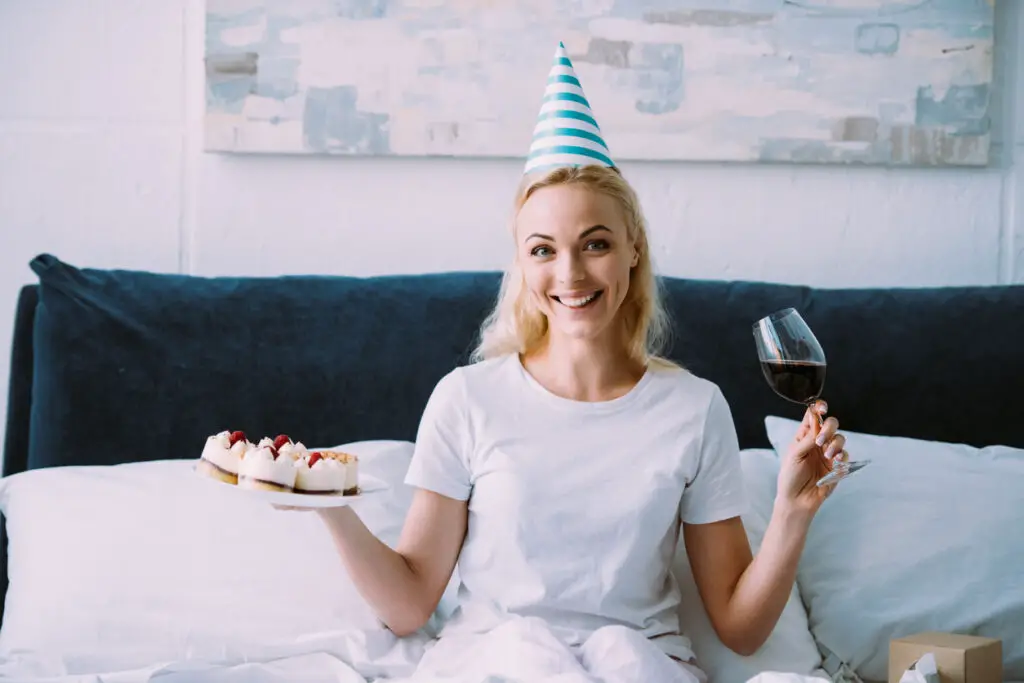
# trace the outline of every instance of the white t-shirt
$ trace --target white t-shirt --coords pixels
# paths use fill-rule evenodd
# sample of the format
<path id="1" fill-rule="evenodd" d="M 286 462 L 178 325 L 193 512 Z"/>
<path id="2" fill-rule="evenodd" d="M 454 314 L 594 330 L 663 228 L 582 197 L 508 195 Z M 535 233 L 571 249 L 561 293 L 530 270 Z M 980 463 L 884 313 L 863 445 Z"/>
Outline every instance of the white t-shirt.
<path id="1" fill-rule="evenodd" d="M 577 647 L 601 626 L 620 624 L 639 630 L 667 653 L 686 661 L 693 656 L 689 640 L 680 633 L 677 612 L 680 596 L 671 568 L 682 521 L 699 525 L 741 515 L 746 508 L 737 438 L 729 407 L 717 386 L 686 371 L 651 367 L 627 395 L 604 402 L 575 401 L 551 394 L 524 369 L 517 354 L 456 368 L 436 385 L 423 415 L 406 483 L 468 502 L 468 530 L 459 558 L 459 606 L 442 633 L 480 633 L 516 616 L 541 617 L 569 647 Z"/>

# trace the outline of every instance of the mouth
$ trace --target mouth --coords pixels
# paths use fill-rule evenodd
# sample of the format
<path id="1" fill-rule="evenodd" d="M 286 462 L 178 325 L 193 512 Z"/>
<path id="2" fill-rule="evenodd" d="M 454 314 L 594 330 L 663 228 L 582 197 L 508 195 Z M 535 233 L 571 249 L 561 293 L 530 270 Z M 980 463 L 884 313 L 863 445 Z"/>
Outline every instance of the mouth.
<path id="1" fill-rule="evenodd" d="M 554 300 L 567 307 L 574 310 L 580 310 L 589 307 L 599 300 L 603 293 L 603 290 L 597 290 L 586 295 L 578 297 L 567 297 L 551 296 Z"/>

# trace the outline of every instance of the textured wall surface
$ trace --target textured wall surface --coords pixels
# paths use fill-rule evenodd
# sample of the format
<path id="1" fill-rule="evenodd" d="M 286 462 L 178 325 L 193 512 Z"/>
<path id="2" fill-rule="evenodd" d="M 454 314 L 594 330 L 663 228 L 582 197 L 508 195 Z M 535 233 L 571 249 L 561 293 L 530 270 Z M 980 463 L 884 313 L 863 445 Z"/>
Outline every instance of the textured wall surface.
<path id="1" fill-rule="evenodd" d="M 985 164 L 989 155 L 994 0 L 495 0 L 487 3 L 410 0 L 209 0 L 206 26 L 207 148 L 229 151 L 518 157 L 525 154 L 555 45 L 565 43 L 614 158 L 936 165 Z"/>

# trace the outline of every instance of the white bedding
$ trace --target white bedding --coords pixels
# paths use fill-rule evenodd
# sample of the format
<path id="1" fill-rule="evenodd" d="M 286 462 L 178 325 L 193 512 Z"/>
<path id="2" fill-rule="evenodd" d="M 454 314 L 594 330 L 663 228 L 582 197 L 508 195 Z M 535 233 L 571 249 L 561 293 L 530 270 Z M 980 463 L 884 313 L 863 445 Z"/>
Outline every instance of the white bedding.
<path id="1" fill-rule="evenodd" d="M 186 661 L 166 662 L 124 671 L 65 675 L 59 661 L 45 662 L 38 658 L 10 659 L 0 663 L 0 680 L 27 683 L 330 683 L 518 683 L 697 683 L 697 679 L 669 659 L 643 637 L 620 626 L 598 630 L 577 652 L 564 647 L 540 621 L 526 618 L 505 624 L 486 635 L 447 637 L 434 641 L 423 635 L 400 639 L 383 630 L 354 630 L 322 633 L 285 644 L 265 646 L 235 653 L 221 662 Z M 750 679 L 751 683 L 820 683 L 825 679 L 767 672 Z"/>
<path id="2" fill-rule="evenodd" d="M 599 637 L 610 646 L 604 656 L 557 647 L 539 625 L 527 621 L 470 642 L 446 639 L 440 646 L 430 639 L 452 608 L 457 575 L 423 636 L 401 640 L 384 630 L 350 583 L 318 520 L 311 514 L 277 512 L 262 504 L 224 495 L 195 476 L 188 461 L 171 461 L 102 468 L 55 468 L 24 473 L 0 482 L 0 509 L 8 518 L 11 582 L 0 640 L 0 680 L 33 683 L 86 683 L 288 681 L 298 683 L 394 680 L 463 683 L 614 681 L 648 680 L 691 683 L 681 669 L 648 643 L 614 628 Z M 687 584 L 681 621 L 713 683 L 741 683 L 768 669 L 811 673 L 820 661 L 796 594 L 770 641 L 756 656 L 742 659 L 719 644 L 701 610 L 695 588 Z M 407 442 L 364 442 L 344 447 L 359 454 L 365 472 L 390 482 L 401 482 L 413 447 Z M 412 492 L 397 484 L 388 496 L 363 503 L 358 512 L 374 533 L 391 545 L 397 540 Z M 752 480 L 775 480 L 771 451 L 747 453 L 745 470 L 757 508 L 770 507 L 771 496 Z M 752 514 L 747 520 L 755 547 L 765 524 Z M 757 683 L 806 683 L 819 678 L 759 678 Z"/>
<path id="3" fill-rule="evenodd" d="M 104 468 L 51 468 L 0 479 L 0 505 L 9 535 L 11 583 L 0 633 L 0 681 L 35 683 L 222 683 L 245 682 L 334 683 L 544 683 L 693 682 L 649 643 L 622 629 L 609 629 L 599 636 L 607 648 L 571 651 L 556 643 L 541 625 L 525 620 L 473 639 L 429 640 L 452 609 L 457 572 L 425 635 L 399 640 L 383 628 L 347 577 L 319 521 L 311 514 L 278 512 L 221 492 L 195 476 L 188 461 L 173 461 Z M 771 639 L 752 657 L 738 657 L 718 641 L 702 608 L 683 551 L 675 568 L 682 587 L 681 624 L 712 683 L 810 683 L 828 681 L 809 625 L 847 615 L 842 643 L 875 640 L 862 650 L 882 661 L 886 640 L 875 623 L 880 615 L 853 604 L 810 620 L 796 588 Z M 892 518 L 921 524 L 921 515 L 887 512 L 884 521 L 867 525 L 861 491 L 871 478 L 901 479 L 883 466 L 898 459 L 887 445 L 884 459 L 863 444 L 857 454 L 877 457 L 879 470 L 836 495 L 818 519 L 805 553 L 805 572 L 843 555 L 844 544 L 832 549 L 832 529 L 844 529 L 837 541 L 850 540 L 849 529 L 878 531 L 893 528 Z M 744 520 L 753 548 L 758 547 L 771 511 L 778 461 L 771 450 L 743 452 L 744 475 L 752 505 Z M 385 543 L 396 543 L 412 492 L 397 484 L 389 495 L 363 503 L 358 513 Z M 358 453 L 368 475 L 400 483 L 413 447 L 407 442 L 365 442 L 344 447 Z M 865 577 L 883 577 L 899 552 L 839 583 L 871 588 Z M 884 500 L 916 510 L 934 494 L 919 491 L 911 501 L 906 486 Z M 885 537 L 928 543 L 930 528 L 915 527 L 919 533 L 892 533 Z M 995 509 L 990 505 L 965 507 L 962 500 L 954 509 L 977 519 Z M 1004 580 L 998 594 L 1007 614 L 1018 605 Z M 1013 653 L 1019 630 L 1004 629 L 1004 653 Z M 945 480 L 978 473 L 959 470 L 939 471 Z M 1020 462 L 1003 459 L 986 466 L 1012 470 Z M 941 562 L 928 566 L 928 576 L 950 572 Z M 1013 528 L 1008 515 L 1005 524 L 973 527 L 989 531 Z M 917 623 L 920 631 L 953 623 Z M 851 566 L 848 557 L 837 565 L 845 571 Z M 949 524 L 935 530 L 948 535 Z M 1021 679 L 1014 670 L 1006 678 Z"/>

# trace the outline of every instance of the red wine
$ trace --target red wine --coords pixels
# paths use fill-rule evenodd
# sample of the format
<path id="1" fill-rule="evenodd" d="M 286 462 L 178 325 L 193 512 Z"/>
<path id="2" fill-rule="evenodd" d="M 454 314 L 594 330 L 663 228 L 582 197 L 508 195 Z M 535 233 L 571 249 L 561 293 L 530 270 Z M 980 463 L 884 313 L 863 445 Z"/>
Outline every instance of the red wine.
<path id="1" fill-rule="evenodd" d="M 784 398 L 797 403 L 806 404 L 816 399 L 822 392 L 825 379 L 826 365 L 822 363 L 789 361 L 761 361 L 761 367 L 765 377 L 769 384 L 775 392 Z"/>

